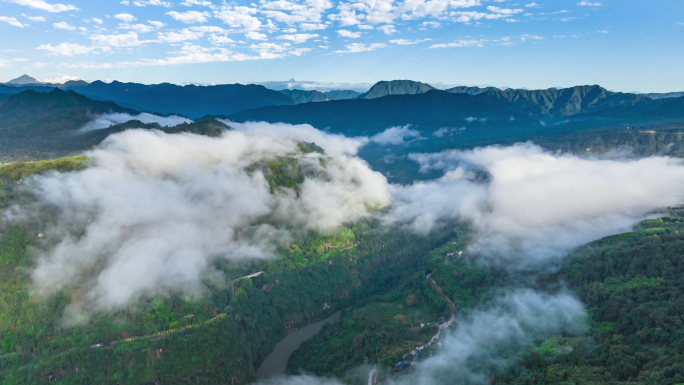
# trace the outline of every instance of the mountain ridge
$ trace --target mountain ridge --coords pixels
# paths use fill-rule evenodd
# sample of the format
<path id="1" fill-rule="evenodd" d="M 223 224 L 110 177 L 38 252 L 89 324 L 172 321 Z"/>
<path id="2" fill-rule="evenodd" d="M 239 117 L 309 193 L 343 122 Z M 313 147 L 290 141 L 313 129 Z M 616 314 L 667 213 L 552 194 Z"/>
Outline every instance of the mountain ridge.
<path id="1" fill-rule="evenodd" d="M 390 81 L 380 81 L 374 84 L 368 92 L 358 96 L 358 99 L 373 99 L 391 95 L 408 95 L 421 94 L 435 89 L 434 87 L 428 84 L 410 80 L 394 80 Z"/>

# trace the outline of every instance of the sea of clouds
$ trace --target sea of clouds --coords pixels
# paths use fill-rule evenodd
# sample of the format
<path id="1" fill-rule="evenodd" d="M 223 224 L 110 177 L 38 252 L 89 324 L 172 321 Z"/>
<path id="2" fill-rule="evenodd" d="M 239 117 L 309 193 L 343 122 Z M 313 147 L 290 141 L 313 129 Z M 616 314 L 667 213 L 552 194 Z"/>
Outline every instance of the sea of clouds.
<path id="1" fill-rule="evenodd" d="M 424 171 L 443 170 L 445 174 L 438 179 L 393 186 L 356 154 L 366 144 L 394 145 L 421 137 L 408 127 L 393 127 L 371 138 L 330 134 L 307 125 L 225 122 L 234 128 L 217 138 L 188 134 L 167 134 L 153 130 L 134 129 L 112 135 L 87 154 L 95 163 L 81 172 L 34 176 L 27 181 L 44 204 L 57 209 L 59 220 L 45 231 L 45 245 L 32 272 L 34 294 L 47 295 L 69 286 L 79 293 L 75 311 L 86 312 L 125 308 L 140 297 L 203 293 L 203 278 L 219 274 L 210 267 L 217 260 L 273 259 L 276 246 L 288 244 L 291 227 L 325 232 L 374 214 L 387 226 L 402 226 L 420 235 L 458 220 L 471 222 L 479 240 L 474 243 L 484 258 L 514 272 L 545 270 L 569 249 L 603 236 L 626 230 L 658 208 L 684 203 L 684 163 L 678 159 L 657 156 L 639 159 L 611 156 L 599 158 L 550 153 L 531 143 L 409 155 Z M 509 361 L 492 346 L 524 346 L 540 335 L 581 333 L 586 321 L 584 307 L 571 293 L 547 294 L 524 288 L 514 290 L 457 322 L 442 340 L 443 350 L 419 366 L 414 376 L 427 385 L 443 374 L 475 383 L 486 383 L 486 374 L 473 369 L 472 362 L 491 367 L 504 367 Z M 245 168 L 263 159 L 293 155 L 307 176 L 298 193 L 284 188 L 271 191 L 262 168 L 248 173 Z M 274 380 L 270 383 L 314 384 L 337 383 L 306 375 Z M 316 142 L 327 154 L 296 154 L 297 141 Z M 382 208 L 370 214 L 368 206 Z"/>

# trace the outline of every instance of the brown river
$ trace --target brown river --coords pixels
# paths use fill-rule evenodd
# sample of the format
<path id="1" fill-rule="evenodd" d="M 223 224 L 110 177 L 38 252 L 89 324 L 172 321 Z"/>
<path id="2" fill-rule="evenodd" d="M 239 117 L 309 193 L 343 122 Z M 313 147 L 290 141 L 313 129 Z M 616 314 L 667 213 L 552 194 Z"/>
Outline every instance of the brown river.
<path id="1" fill-rule="evenodd" d="M 301 343 L 315 336 L 322 328 L 327 323 L 334 323 L 339 321 L 342 313 L 338 312 L 321 321 L 307 325 L 289 334 L 277 343 L 272 353 L 267 356 L 265 360 L 256 372 L 256 377 L 257 381 L 285 374 L 285 370 L 289 359 L 292 353 L 300 347 Z"/>

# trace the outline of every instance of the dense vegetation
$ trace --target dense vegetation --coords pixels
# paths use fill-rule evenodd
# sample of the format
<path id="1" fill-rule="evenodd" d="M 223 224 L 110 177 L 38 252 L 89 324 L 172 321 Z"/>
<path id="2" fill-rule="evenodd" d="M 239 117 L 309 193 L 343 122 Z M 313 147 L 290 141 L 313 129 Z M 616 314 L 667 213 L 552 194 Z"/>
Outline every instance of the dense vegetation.
<path id="1" fill-rule="evenodd" d="M 604 238 L 580 248 L 568 257 L 567 265 L 558 278 L 567 282 L 589 308 L 591 328 L 586 336 L 577 338 L 552 337 L 533 349 L 524 352 L 516 365 L 497 376 L 496 384 L 679 384 L 684 382 L 684 295 L 684 219 L 680 217 L 666 217 L 645 221 L 637 231 Z"/>
<path id="2" fill-rule="evenodd" d="M 363 220 L 330 233 L 295 232 L 292 244 L 277 251 L 279 257 L 273 261 L 244 263 L 217 262 L 214 267 L 225 275 L 226 281 L 208 281 L 208 295 L 198 298 L 151 298 L 137 302 L 129 309 L 99 314 L 89 319 L 74 320 L 63 318 L 74 293 L 67 288 L 47 298 L 30 295 L 30 271 L 35 262 L 32 249 L 41 247 L 42 233 L 53 218 L 48 210 L 41 218 L 18 218 L 0 225 L 0 382 L 10 384 L 37 384 L 59 379 L 68 383 L 180 383 L 190 380 L 209 383 L 244 383 L 254 379 L 255 370 L 277 342 L 289 331 L 348 307 L 369 303 L 374 296 L 382 295 L 414 274 L 420 259 L 415 257 L 444 242 L 448 233 L 421 238 L 399 230 L 382 229 L 374 220 Z M 35 199 L 24 183 L 32 173 L 48 172 L 52 169 L 69 172 L 88 166 L 83 157 L 25 164 L 18 163 L 0 167 L 3 211 L 16 202 L 29 203 Z M 261 270 L 261 276 L 239 282 L 234 296 L 230 296 L 229 280 Z M 274 187 L 289 185 L 289 177 L 282 169 L 272 167 Z M 230 298 L 232 306 L 225 315 L 220 313 Z M 302 144 L 303 149 L 317 150 L 314 144 Z"/>
<path id="3" fill-rule="evenodd" d="M 437 332 L 437 321 L 449 319 L 451 312 L 445 299 L 427 276 L 431 277 L 460 311 L 471 308 L 492 298 L 494 284 L 506 281 L 506 274 L 492 267 L 477 263 L 476 256 L 457 253 L 464 250 L 470 234 L 466 227 L 458 226 L 448 241 L 428 253 L 421 255 L 415 271 L 408 279 L 385 294 L 374 296 L 366 306 L 345 311 L 340 323 L 325 326 L 318 335 L 303 344 L 293 355 L 288 364 L 288 372 L 295 374 L 302 372 L 326 376 L 346 377 L 354 368 L 367 363 L 390 367 L 402 360 L 409 351 L 409 347 L 425 346 Z M 433 349 L 426 349 L 423 354 L 430 355 Z"/>

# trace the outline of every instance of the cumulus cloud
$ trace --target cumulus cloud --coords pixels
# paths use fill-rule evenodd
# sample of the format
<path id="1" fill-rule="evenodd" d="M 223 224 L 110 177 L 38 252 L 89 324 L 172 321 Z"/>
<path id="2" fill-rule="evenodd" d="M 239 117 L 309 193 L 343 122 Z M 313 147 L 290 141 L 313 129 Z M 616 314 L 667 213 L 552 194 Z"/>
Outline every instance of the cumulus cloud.
<path id="1" fill-rule="evenodd" d="M 390 40 L 390 44 L 391 43 L 399 45 L 412 45 L 417 44 L 428 41 L 431 41 L 432 39 L 427 38 L 425 39 L 420 40 L 416 40 L 400 39 Z"/>
<path id="2" fill-rule="evenodd" d="M 126 13 L 122 13 L 114 16 L 114 18 L 116 18 L 125 22 L 129 23 L 135 20 L 137 20 L 134 16 Z"/>
<path id="3" fill-rule="evenodd" d="M 335 32 L 341 37 L 352 38 L 357 38 L 361 37 L 361 32 L 354 32 L 346 30 L 339 30 Z"/>
<path id="4" fill-rule="evenodd" d="M 61 43 L 61 44 L 54 46 L 50 44 L 41 45 L 35 49 L 43 50 L 47 51 L 49 55 L 54 55 L 71 56 L 80 54 L 84 54 L 92 51 L 94 47 L 84 46 L 79 44 L 73 43 Z"/>
<path id="5" fill-rule="evenodd" d="M 535 337 L 560 335 L 579 335 L 585 330 L 587 317 L 584 307 L 578 300 L 567 294 L 550 295 L 536 292 L 528 289 L 514 291 L 504 296 L 488 307 L 476 311 L 457 323 L 456 329 L 452 332 L 447 332 L 444 338 L 440 338 L 442 349 L 435 356 L 428 358 L 416 367 L 415 377 L 411 379 L 412 383 L 431 385 L 445 382 L 452 383 L 489 384 L 490 369 L 505 367 L 521 348 L 534 342 Z M 402 379 L 393 383 L 403 384 Z"/>
<path id="6" fill-rule="evenodd" d="M 82 133 L 95 130 L 104 129 L 114 125 L 134 120 L 138 120 L 144 123 L 159 123 L 162 127 L 169 126 L 175 126 L 184 123 L 192 123 L 192 120 L 182 117 L 173 115 L 166 117 L 146 113 L 142 113 L 134 116 L 126 113 L 115 113 L 98 116 L 93 120 L 89 122 L 78 131 Z"/>
<path id="7" fill-rule="evenodd" d="M 451 133 L 462 131 L 466 129 L 465 127 L 458 128 L 454 127 L 443 127 L 439 129 L 433 132 L 432 131 L 432 135 L 439 138 L 443 137 L 448 134 L 453 134 Z"/>
<path id="8" fill-rule="evenodd" d="M 448 170 L 441 179 L 395 188 L 393 195 L 398 200 L 388 216 L 388 221 L 407 224 L 419 232 L 427 232 L 445 220 L 460 219 L 471 221 L 482 238 L 475 246 L 499 261 L 513 260 L 521 268 L 533 266 L 552 257 L 559 257 L 567 249 L 628 228 L 656 208 L 680 204 L 684 201 L 684 164 L 681 160 L 664 157 L 653 157 L 642 159 L 603 159 L 551 154 L 534 145 L 528 143 L 505 147 L 494 146 L 465 151 L 451 151 L 433 154 L 410 154 L 409 158 L 419 163 L 423 171 L 434 169 Z"/>
<path id="9" fill-rule="evenodd" d="M 248 124 L 215 138 L 189 134 L 172 135 L 152 130 L 129 130 L 110 136 L 96 149 L 86 154 L 94 160 L 94 165 L 81 172 L 36 176 L 29 182 L 43 204 L 57 208 L 60 213 L 56 224 L 45 231 L 46 245 L 32 274 L 35 292 L 39 294 L 48 294 L 67 286 L 77 291 L 80 299 L 74 308 L 85 312 L 121 308 L 142 296 L 202 293 L 202 277 L 212 272 L 212 262 L 219 260 L 237 261 L 272 257 L 274 248 L 287 242 L 288 234 L 283 228 L 299 228 L 326 231 L 368 215 L 367 205 L 387 205 L 390 199 L 388 185 L 385 178 L 357 157 L 318 154 L 296 155 L 297 143 L 281 132 L 272 136 L 263 133 L 278 131 L 260 124 Z M 306 176 L 298 192 L 283 188 L 272 191 L 265 178 L 270 171 L 261 167 L 247 172 L 246 167 L 261 160 L 289 154 L 296 157 L 298 166 Z M 343 148 L 349 144 L 333 144 L 337 137 L 327 136 L 326 148 Z M 310 129 L 292 126 L 292 137 Z"/>
<path id="10" fill-rule="evenodd" d="M 410 129 L 411 125 L 407 125 L 402 127 L 391 127 L 380 133 L 375 135 L 370 138 L 371 141 L 380 145 L 399 145 L 404 143 L 406 139 L 410 139 L 414 138 L 419 139 L 421 138 L 419 131 Z"/>
<path id="11" fill-rule="evenodd" d="M 165 13 L 168 15 L 175 19 L 175 20 L 180 21 L 186 24 L 201 23 L 206 22 L 211 15 L 207 12 L 189 11 L 180 13 L 175 11 Z"/>
<path id="12" fill-rule="evenodd" d="M 372 51 L 378 48 L 383 48 L 387 45 L 383 43 L 373 43 L 368 45 L 361 43 L 352 43 L 347 45 L 346 46 L 347 50 L 338 50 L 333 52 L 338 53 L 350 53 L 367 52 Z"/>
<path id="13" fill-rule="evenodd" d="M 258 30 L 261 26 L 261 22 L 258 18 L 253 16 L 257 11 L 257 9 L 244 6 L 234 6 L 224 5 L 221 10 L 215 13 L 215 16 L 231 27 L 236 28 L 242 27 L 246 30 Z"/>
<path id="14" fill-rule="evenodd" d="M 14 17 L 0 16 L 0 21 L 4 22 L 16 27 L 22 28 L 25 26 L 15 18 Z"/>
<path id="15" fill-rule="evenodd" d="M 65 22 L 60 22 L 58 23 L 54 23 L 53 26 L 56 29 L 71 30 L 75 30 L 76 27 L 72 26 Z"/>
<path id="16" fill-rule="evenodd" d="M 68 11 L 74 11 L 79 9 L 73 5 L 55 4 L 48 3 L 44 0 L 7 0 L 9 2 L 30 7 L 31 8 L 47 11 L 52 13 L 56 13 Z"/>
<path id="17" fill-rule="evenodd" d="M 310 39 L 318 37 L 320 35 L 314 34 L 290 34 L 286 35 L 283 35 L 276 37 L 276 39 L 293 41 L 295 43 L 301 43 L 305 42 Z"/>

